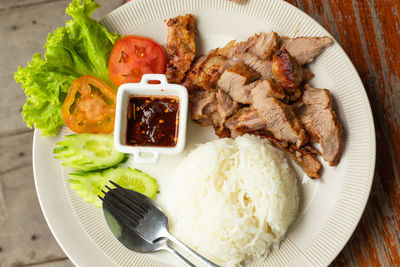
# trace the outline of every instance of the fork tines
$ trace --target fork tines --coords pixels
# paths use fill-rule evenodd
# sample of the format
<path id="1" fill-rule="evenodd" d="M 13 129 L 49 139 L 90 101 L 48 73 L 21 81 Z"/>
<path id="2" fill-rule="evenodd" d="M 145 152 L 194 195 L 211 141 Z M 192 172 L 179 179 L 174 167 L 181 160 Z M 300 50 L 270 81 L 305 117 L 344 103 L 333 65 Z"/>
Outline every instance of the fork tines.
<path id="1" fill-rule="evenodd" d="M 143 217 L 149 211 L 145 208 L 138 202 L 129 195 L 128 191 L 117 184 L 111 181 L 110 182 L 117 188 L 112 189 L 106 185 L 105 187 L 108 189 L 108 192 L 102 191 L 104 194 L 104 198 L 98 197 L 102 199 L 103 203 L 107 205 L 121 217 L 125 217 L 125 220 L 133 220 L 134 224 L 139 224 Z"/>
<path id="2" fill-rule="evenodd" d="M 135 198 L 137 194 L 138 195 L 142 195 L 141 194 L 136 192 L 137 191 L 130 190 L 123 188 L 117 184 L 112 181 L 110 181 L 111 183 L 117 187 L 117 188 L 114 189 L 121 197 L 125 202 L 128 205 L 135 209 L 139 213 L 145 215 L 148 211 L 146 207 L 146 206 Z"/>

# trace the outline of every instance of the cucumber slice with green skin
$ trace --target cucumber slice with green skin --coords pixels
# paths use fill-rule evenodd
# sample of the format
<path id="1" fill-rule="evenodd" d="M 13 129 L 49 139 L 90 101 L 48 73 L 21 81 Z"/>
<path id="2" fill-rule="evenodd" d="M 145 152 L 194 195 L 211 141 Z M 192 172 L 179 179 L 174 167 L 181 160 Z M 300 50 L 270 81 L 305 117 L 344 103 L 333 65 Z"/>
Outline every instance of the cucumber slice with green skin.
<path id="1" fill-rule="evenodd" d="M 108 181 L 111 180 L 125 188 L 137 191 L 153 199 L 158 191 L 158 185 L 155 179 L 140 170 L 128 168 L 111 168 L 103 171 L 95 172 L 76 172 L 69 175 L 73 178 L 68 180 L 73 190 L 77 191 L 77 194 L 86 201 L 93 204 L 98 207 L 102 207 L 102 203 L 98 196 L 104 197 L 101 190 L 106 190 L 105 185 L 107 185 L 111 188 L 115 187 Z"/>
<path id="2" fill-rule="evenodd" d="M 63 160 L 62 165 L 83 171 L 93 171 L 108 168 L 117 165 L 127 158 L 125 154 L 118 151 L 114 148 L 114 144 L 113 135 L 107 134 L 95 134 L 86 133 L 82 134 L 77 134 L 65 136 L 65 140 L 57 143 L 53 151 L 55 158 Z"/>

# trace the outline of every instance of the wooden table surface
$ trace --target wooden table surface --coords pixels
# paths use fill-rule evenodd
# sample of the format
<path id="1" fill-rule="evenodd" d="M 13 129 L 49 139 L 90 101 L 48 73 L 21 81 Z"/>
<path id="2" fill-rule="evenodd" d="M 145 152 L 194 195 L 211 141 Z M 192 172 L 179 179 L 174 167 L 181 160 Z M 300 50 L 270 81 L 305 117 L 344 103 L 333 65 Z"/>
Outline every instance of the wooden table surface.
<path id="1" fill-rule="evenodd" d="M 331 266 L 400 266 L 400 68 L 400 0 L 286 0 L 290 3 L 305 11 L 327 29 L 341 45 L 349 56 L 359 73 L 366 89 L 372 109 L 375 121 L 377 148 L 377 158 L 375 175 L 371 194 L 365 211 L 353 235 L 343 250 L 333 262 Z M 43 46 L 47 33 L 64 24 L 67 17 L 64 12 L 70 0 L 0 0 L 0 133 L 0 267 L 17 266 L 73 266 L 61 250 L 51 234 L 41 212 L 35 191 L 32 168 L 32 141 L 33 131 L 25 127 L 20 112 L 25 100 L 24 94 L 19 85 L 15 84 L 13 74 L 19 64 L 25 66 L 34 52 L 43 52 Z M 116 7 L 122 4 L 123 0 L 98 0 L 102 6 L 94 16 L 100 18 Z"/>

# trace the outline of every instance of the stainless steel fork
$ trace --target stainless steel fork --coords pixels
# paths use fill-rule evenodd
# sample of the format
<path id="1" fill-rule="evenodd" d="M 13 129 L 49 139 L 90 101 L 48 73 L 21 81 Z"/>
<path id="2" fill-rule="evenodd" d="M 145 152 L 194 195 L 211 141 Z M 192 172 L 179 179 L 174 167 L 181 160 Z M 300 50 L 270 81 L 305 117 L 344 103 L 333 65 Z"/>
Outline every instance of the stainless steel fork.
<path id="1" fill-rule="evenodd" d="M 114 190 L 106 186 L 109 192 L 104 192 L 103 203 L 104 204 L 109 206 L 121 221 L 123 223 L 130 228 L 135 230 L 143 239 L 150 243 L 154 243 L 163 239 L 168 239 L 177 245 L 204 264 L 208 266 L 218 266 L 197 253 L 169 233 L 167 229 L 168 222 L 168 218 L 157 204 L 148 197 L 133 190 L 126 189 L 111 181 L 109 182 L 115 186 Z"/>

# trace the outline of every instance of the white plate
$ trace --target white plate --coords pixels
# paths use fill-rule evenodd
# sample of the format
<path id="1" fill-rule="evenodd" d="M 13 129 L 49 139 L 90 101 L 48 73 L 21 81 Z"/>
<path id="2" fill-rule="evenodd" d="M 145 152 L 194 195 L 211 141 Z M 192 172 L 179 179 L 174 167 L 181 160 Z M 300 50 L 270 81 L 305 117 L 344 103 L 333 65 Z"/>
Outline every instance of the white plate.
<path id="1" fill-rule="evenodd" d="M 275 251 L 263 262 L 254 262 L 250 265 L 265 266 L 324 266 L 329 264 L 341 250 L 352 234 L 363 212 L 371 187 L 375 163 L 375 134 L 372 116 L 368 100 L 362 83 L 352 64 L 340 46 L 336 43 L 327 49 L 310 67 L 316 76 L 312 81 L 312 86 L 329 89 L 335 98 L 335 107 L 344 129 L 344 150 L 340 164 L 335 169 L 324 164 L 323 179 L 309 181 L 301 186 L 302 192 L 302 200 L 299 219 L 292 227 L 279 250 Z M 103 24 L 112 31 L 116 31 L 121 34 L 134 34 L 148 36 L 165 45 L 166 39 L 166 28 L 164 20 L 181 14 L 192 13 L 196 16 L 200 52 L 205 53 L 212 48 L 222 46 L 228 41 L 234 39 L 244 39 L 261 31 L 268 32 L 272 29 L 282 35 L 293 36 L 317 36 L 330 35 L 320 25 L 303 12 L 283 1 L 275 1 L 249 0 L 247 5 L 239 5 L 227 0 L 168 0 L 135 0 L 114 11 L 103 20 Z M 73 262 L 81 266 L 137 266 L 165 265 L 160 261 L 177 263 L 170 255 L 158 254 L 154 257 L 132 252 L 124 248 L 112 235 L 108 229 L 102 215 L 102 211 L 82 201 L 69 187 L 66 181 L 68 170 L 62 169 L 58 161 L 53 159 L 52 151 L 56 141 L 61 140 L 61 133 L 55 138 L 45 138 L 36 130 L 34 140 L 33 159 L 36 187 L 44 215 L 54 235 L 63 249 Z M 128 165 L 136 167 L 157 178 L 160 184 L 161 193 L 157 200 L 162 204 L 164 186 L 179 160 L 198 143 L 216 138 L 210 128 L 202 128 L 189 121 L 188 126 L 187 145 L 183 155 L 175 156 L 162 156 L 157 165 L 134 165 L 128 161 Z"/>

